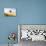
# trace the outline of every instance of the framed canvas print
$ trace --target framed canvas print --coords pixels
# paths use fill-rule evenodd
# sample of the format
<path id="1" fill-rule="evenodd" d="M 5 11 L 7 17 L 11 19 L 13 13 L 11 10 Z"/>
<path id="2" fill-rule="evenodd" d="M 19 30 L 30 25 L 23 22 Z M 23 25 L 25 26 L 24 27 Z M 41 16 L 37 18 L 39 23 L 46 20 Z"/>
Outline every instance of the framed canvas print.
<path id="1" fill-rule="evenodd" d="M 4 16 L 16 16 L 16 9 L 14 8 L 4 8 Z"/>

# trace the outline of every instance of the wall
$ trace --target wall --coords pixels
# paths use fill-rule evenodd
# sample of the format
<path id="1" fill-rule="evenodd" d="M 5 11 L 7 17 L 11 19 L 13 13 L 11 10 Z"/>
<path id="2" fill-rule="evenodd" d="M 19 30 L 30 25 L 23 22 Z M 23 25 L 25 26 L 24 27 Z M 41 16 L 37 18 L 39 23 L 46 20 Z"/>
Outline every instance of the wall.
<path id="1" fill-rule="evenodd" d="M 46 0 L 0 0 L 0 44 L 5 44 L 6 43 L 7 45 L 8 41 L 7 37 L 9 33 L 10 32 L 16 32 L 16 35 L 18 31 L 17 28 L 17 24 L 46 24 Z M 3 12 L 4 8 L 8 8 L 6 7 L 10 8 L 8 7 L 12 8 L 16 8 L 17 12 L 17 16 L 15 17 L 7 17 L 3 16 Z M 16 38 L 16 42 L 17 44 L 17 40 Z"/>

